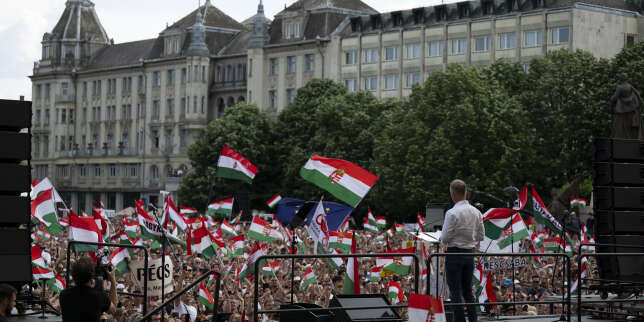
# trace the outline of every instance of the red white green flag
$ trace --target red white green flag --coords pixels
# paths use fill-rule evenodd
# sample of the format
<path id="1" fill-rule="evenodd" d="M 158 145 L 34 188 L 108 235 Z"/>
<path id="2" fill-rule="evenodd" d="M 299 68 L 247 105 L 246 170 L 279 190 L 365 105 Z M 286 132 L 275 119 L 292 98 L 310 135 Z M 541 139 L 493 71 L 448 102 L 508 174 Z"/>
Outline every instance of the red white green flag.
<path id="1" fill-rule="evenodd" d="M 404 301 L 404 294 L 401 287 L 399 283 L 395 281 L 390 281 L 389 285 L 388 286 L 388 295 L 391 300 L 392 298 L 392 304 L 396 304 L 400 302 Z"/>
<path id="2" fill-rule="evenodd" d="M 300 290 L 303 290 L 310 285 L 317 282 L 316 276 L 312 270 L 311 266 L 309 265 L 305 271 L 303 277 L 302 275 L 300 286 Z"/>
<path id="3" fill-rule="evenodd" d="M 230 239 L 230 247 L 232 254 L 233 257 L 242 256 L 244 253 L 244 235 L 241 235 L 241 234 Z"/>
<path id="4" fill-rule="evenodd" d="M 161 221 L 165 228 L 170 219 L 176 224 L 178 228 L 185 232 L 187 229 L 187 224 L 185 218 L 183 214 L 183 206 L 180 213 L 171 198 L 169 194 L 166 198 L 163 217 Z M 196 214 L 196 209 L 195 212 L 190 214 Z"/>
<path id="5" fill-rule="evenodd" d="M 578 207 L 585 207 L 587 204 L 587 200 L 583 198 L 571 198 L 570 201 L 570 206 L 571 208 Z"/>
<path id="6" fill-rule="evenodd" d="M 283 239 L 282 234 L 265 221 L 258 216 L 254 216 L 248 233 L 248 237 L 260 241 L 268 241 L 279 240 Z"/>
<path id="7" fill-rule="evenodd" d="M 217 177 L 241 180 L 251 184 L 258 171 L 257 167 L 240 154 L 224 145 L 219 158 L 217 166 Z"/>
<path id="8" fill-rule="evenodd" d="M 349 253 L 351 248 L 352 237 L 352 233 L 347 233 L 331 231 L 329 233 L 329 248 L 337 249 L 342 253 Z"/>
<path id="9" fill-rule="evenodd" d="M 386 228 L 387 223 L 386 222 L 386 217 L 382 216 L 380 216 L 375 218 L 376 220 L 376 224 L 379 229 L 383 229 Z"/>
<path id="10" fill-rule="evenodd" d="M 129 271 L 128 260 L 130 257 L 129 253 L 126 248 L 120 247 L 114 250 L 110 256 L 110 261 L 114 268 L 116 276 L 119 276 Z"/>
<path id="11" fill-rule="evenodd" d="M 213 216 L 211 215 L 217 214 L 230 215 L 232 212 L 234 200 L 234 198 L 231 198 L 233 197 L 221 200 L 214 202 L 209 205 L 207 210 L 207 214 Z"/>
<path id="12" fill-rule="evenodd" d="M 326 190 L 339 199 L 351 206 L 355 208 L 366 195 L 377 180 L 379 178 L 366 170 L 350 162 L 344 160 L 327 158 L 316 155 L 313 155 L 307 162 L 300 171 L 301 177 L 313 183 L 322 189 Z"/>
<path id="13" fill-rule="evenodd" d="M 279 203 L 282 198 L 279 194 L 275 194 L 272 198 L 267 201 L 267 205 L 271 208 L 273 208 Z"/>
<path id="14" fill-rule="evenodd" d="M 357 257 L 347 258 L 346 276 L 345 276 L 343 286 L 343 294 L 360 294 L 360 282 L 359 271 Z M 357 253 L 357 249 L 355 237 L 355 232 L 352 237 L 351 254 Z"/>
<path id="15" fill-rule="evenodd" d="M 205 305 L 208 309 L 213 310 L 214 308 L 214 300 L 210 293 L 209 293 L 207 289 L 203 284 L 204 283 L 200 283 L 199 288 L 199 290 L 198 299 L 201 304 Z"/>
<path id="16" fill-rule="evenodd" d="M 378 229 L 376 221 L 370 209 L 368 209 L 368 215 L 364 219 L 363 229 L 368 232 L 373 233 L 378 233 Z"/>
<path id="17" fill-rule="evenodd" d="M 279 269 L 281 265 L 281 261 L 272 261 L 274 262 L 269 262 L 265 265 L 262 268 L 262 274 L 268 276 L 276 276 L 276 273 Z"/>
<path id="18" fill-rule="evenodd" d="M 261 245 L 257 243 L 253 248 L 249 255 L 248 259 L 242 268 L 239 274 L 239 281 L 250 275 L 254 274 L 255 268 L 255 262 L 258 261 L 261 256 L 265 255 L 264 250 L 266 247 L 265 245 Z M 262 260 L 257 263 L 258 267 L 263 267 L 267 260 Z"/>
<path id="19" fill-rule="evenodd" d="M 103 242 L 101 233 L 93 217 L 79 217 L 73 212 L 71 210 L 69 215 L 70 219 L 69 239 L 71 240 L 91 242 Z M 79 244 L 75 244 L 73 248 L 77 251 L 89 251 L 94 252 L 98 250 L 98 246 Z"/>
<path id="20" fill-rule="evenodd" d="M 213 242 L 215 239 L 206 228 L 204 224 L 201 227 L 193 231 L 189 231 L 188 236 L 189 243 L 188 244 L 188 255 L 192 255 L 192 251 L 197 254 L 201 254 L 204 258 L 208 259 L 216 254 L 216 249 L 219 247 Z"/>
<path id="21" fill-rule="evenodd" d="M 220 228 L 221 228 L 223 234 L 227 234 L 232 236 L 236 236 L 237 234 L 235 231 L 234 227 L 227 222 L 225 218 L 222 223 Z"/>
<path id="22" fill-rule="evenodd" d="M 59 222 L 56 213 L 54 201 L 52 197 L 52 189 L 48 189 L 41 192 L 31 201 L 31 213 L 32 217 L 38 220 L 41 224 L 43 224 L 50 233 L 55 236 L 62 231 L 62 227 Z"/>
<path id="23" fill-rule="evenodd" d="M 47 281 L 47 283 L 52 290 L 58 294 L 60 294 L 65 288 L 66 290 L 66 285 L 64 281 L 60 275 L 56 275 L 55 278 L 53 278 Z"/>

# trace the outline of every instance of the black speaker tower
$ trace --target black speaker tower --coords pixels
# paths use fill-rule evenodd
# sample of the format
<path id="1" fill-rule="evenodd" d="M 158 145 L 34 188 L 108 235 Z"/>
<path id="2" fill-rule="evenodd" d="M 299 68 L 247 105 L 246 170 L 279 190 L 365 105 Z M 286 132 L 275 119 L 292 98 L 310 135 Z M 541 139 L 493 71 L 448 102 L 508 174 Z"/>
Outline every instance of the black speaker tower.
<path id="1" fill-rule="evenodd" d="M 8 283 L 18 286 L 31 282 L 32 276 L 31 270 L 30 231 L 30 199 L 28 195 L 30 191 L 31 175 L 30 163 L 31 155 L 31 136 L 30 131 L 32 114 L 31 109 L 31 102 L 23 101 L 0 100 L 0 109 L 3 115 L 0 119 L 0 145 L 3 149 L 0 153 L 0 204 L 3 210 L 0 216 L 0 261 L 0 282 Z"/>
<path id="2" fill-rule="evenodd" d="M 612 244 L 618 246 L 600 246 L 595 250 L 599 253 L 631 253 L 644 252 L 644 140 L 605 138 L 596 138 L 594 142 L 593 209 L 595 217 L 594 233 L 598 244 Z M 633 282 L 644 283 L 644 257 L 633 257 L 601 256 L 597 257 L 601 279 L 624 282 Z"/>

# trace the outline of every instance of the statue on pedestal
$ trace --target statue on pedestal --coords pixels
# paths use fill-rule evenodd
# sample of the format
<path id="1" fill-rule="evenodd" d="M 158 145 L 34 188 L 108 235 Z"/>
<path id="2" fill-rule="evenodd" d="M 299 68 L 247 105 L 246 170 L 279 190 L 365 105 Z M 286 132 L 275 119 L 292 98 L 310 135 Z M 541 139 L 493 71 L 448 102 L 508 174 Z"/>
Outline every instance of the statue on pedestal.
<path id="1" fill-rule="evenodd" d="M 611 137 L 615 138 L 634 139 L 644 139 L 644 129 L 642 125 L 641 114 L 640 108 L 642 101 L 640 93 L 628 83 L 628 77 L 625 73 L 619 76 L 621 81 L 610 100 L 615 107 L 615 114 L 613 118 L 612 132 Z"/>

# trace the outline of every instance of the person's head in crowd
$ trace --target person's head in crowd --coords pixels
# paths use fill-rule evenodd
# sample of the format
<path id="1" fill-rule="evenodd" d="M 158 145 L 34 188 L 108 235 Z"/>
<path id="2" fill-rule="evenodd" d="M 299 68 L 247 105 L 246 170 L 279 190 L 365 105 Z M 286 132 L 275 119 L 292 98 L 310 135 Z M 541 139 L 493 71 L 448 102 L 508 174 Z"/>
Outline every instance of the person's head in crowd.
<path id="1" fill-rule="evenodd" d="M 73 265 L 72 270 L 72 276 L 74 283 L 78 286 L 91 286 L 94 277 L 96 265 L 91 258 L 85 256 L 80 259 Z"/>
<path id="2" fill-rule="evenodd" d="M 450 194 L 452 199 L 455 203 L 465 199 L 466 194 L 467 190 L 465 182 L 459 179 L 454 179 L 450 184 Z"/>
<path id="3" fill-rule="evenodd" d="M 16 303 L 17 290 L 12 286 L 8 284 L 0 284 L 0 316 L 9 316 Z"/>

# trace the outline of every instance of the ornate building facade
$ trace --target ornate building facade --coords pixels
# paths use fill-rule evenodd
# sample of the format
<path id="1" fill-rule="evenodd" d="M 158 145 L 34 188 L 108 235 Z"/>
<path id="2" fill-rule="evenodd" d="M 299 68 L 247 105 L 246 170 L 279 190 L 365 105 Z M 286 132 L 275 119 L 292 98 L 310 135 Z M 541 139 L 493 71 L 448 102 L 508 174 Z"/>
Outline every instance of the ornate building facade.
<path id="1" fill-rule="evenodd" d="M 160 204 L 160 190 L 176 191 L 181 174 L 191 168 L 186 149 L 201 133 L 206 125 L 238 102 L 249 101 L 274 116 L 292 101 L 298 89 L 312 78 L 328 78 L 344 84 L 351 91 L 366 90 L 381 98 L 409 96 L 413 84 L 421 84 L 434 71 L 444 69 L 448 63 L 485 66 L 498 59 L 522 62 L 528 71 L 530 59 L 560 48 L 587 50 L 599 57 L 612 57 L 624 47 L 641 40 L 644 34 L 643 0 L 476 0 L 381 14 L 360 0 L 298 0 L 276 15 L 272 21 L 265 17 L 261 0 L 256 14 L 240 23 L 213 6 L 210 1 L 160 32 L 158 38 L 115 44 L 101 24 L 93 3 L 88 0 L 67 0 L 64 12 L 52 31 L 44 34 L 42 41 L 42 56 L 33 68 L 33 178 L 49 177 L 74 209 L 88 210 L 101 199 L 108 208 L 120 210 L 141 197 L 154 204 Z"/>

